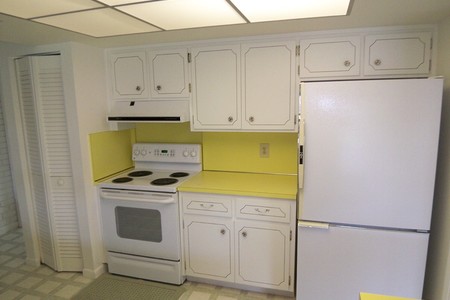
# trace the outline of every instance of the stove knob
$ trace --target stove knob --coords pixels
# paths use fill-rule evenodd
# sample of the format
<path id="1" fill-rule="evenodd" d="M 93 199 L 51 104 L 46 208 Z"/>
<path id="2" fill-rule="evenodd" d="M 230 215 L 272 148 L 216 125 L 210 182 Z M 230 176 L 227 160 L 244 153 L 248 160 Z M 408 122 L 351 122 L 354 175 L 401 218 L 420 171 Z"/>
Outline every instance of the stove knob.
<path id="1" fill-rule="evenodd" d="M 142 156 L 145 156 L 147 154 L 147 150 L 143 149 L 140 151 L 140 152 Z"/>
<path id="2" fill-rule="evenodd" d="M 135 156 L 139 155 L 140 151 L 137 149 L 134 150 L 134 155 L 137 155 Z"/>
<path id="3" fill-rule="evenodd" d="M 197 152 L 193 150 L 193 152 L 192 150 L 190 154 L 191 156 L 192 157 L 196 157 L 197 156 Z"/>
<path id="4" fill-rule="evenodd" d="M 184 150 L 183 152 L 183 156 L 186 157 L 190 156 L 189 155 L 189 154 L 188 150 Z"/>

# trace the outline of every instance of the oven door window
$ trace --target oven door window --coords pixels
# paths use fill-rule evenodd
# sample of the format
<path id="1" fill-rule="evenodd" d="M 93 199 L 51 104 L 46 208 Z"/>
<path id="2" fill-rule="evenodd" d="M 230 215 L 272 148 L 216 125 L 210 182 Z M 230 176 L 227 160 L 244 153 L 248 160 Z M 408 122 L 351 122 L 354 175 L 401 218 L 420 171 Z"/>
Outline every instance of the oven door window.
<path id="1" fill-rule="evenodd" d="M 162 232 L 161 215 L 160 211 L 153 209 L 149 209 L 117 206 L 115 209 L 117 235 L 122 238 L 160 243 L 162 240 Z"/>

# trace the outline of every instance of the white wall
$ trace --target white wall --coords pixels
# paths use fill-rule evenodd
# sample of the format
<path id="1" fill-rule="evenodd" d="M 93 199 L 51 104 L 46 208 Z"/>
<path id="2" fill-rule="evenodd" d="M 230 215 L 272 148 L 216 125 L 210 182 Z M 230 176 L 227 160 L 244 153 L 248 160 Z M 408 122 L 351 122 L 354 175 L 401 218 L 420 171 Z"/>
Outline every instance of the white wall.
<path id="1" fill-rule="evenodd" d="M 431 300 L 450 300 L 450 17 L 449 17 L 439 24 L 438 61 L 437 74 L 445 76 L 443 107 L 442 111 L 440 141 L 437 171 L 435 194 L 429 253 L 424 294 L 424 299 Z"/>
<path id="2" fill-rule="evenodd" d="M 8 146 L 7 141 L 5 124 L 3 114 L 4 114 L 1 96 L 0 99 L 0 235 L 4 234 L 14 229 L 18 228 L 18 218 L 16 210 L 16 205 L 13 188 L 13 182 L 10 167 Z"/>

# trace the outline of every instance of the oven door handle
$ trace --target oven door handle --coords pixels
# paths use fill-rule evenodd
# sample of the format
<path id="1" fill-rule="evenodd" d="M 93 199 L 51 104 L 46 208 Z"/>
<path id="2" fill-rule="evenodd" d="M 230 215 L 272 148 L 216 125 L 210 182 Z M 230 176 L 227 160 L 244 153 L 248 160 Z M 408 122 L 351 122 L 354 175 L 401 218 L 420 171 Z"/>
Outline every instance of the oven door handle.
<path id="1" fill-rule="evenodd" d="M 109 192 L 101 191 L 101 199 L 111 200 L 132 201 L 137 201 L 147 203 L 168 204 L 175 203 L 175 198 L 173 197 L 160 196 L 160 195 L 144 193 L 135 192 L 131 193 L 115 192 L 107 191 Z"/>

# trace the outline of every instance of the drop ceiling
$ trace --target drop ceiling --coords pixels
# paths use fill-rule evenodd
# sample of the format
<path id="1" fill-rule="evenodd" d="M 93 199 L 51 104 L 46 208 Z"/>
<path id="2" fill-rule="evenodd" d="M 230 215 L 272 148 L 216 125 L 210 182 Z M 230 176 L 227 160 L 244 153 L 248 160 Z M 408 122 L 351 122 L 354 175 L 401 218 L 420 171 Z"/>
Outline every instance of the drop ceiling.
<path id="1" fill-rule="evenodd" d="M 9 15 L 95 37 L 102 37 L 161 31 L 214 26 L 294 19 L 345 15 L 349 12 L 350 0 L 212 0 L 54 0 L 41 0 L 37 1 L 23 0 L 1 0 L 0 5 L 0 12 Z"/>
<path id="2" fill-rule="evenodd" d="M 0 0 L 0 42 L 28 45 L 39 45 L 72 41 L 104 47 L 139 45 L 153 43 L 180 42 L 193 40 L 237 37 L 310 31 L 365 27 L 428 24 L 436 24 L 450 16 L 450 0 L 349 0 L 351 8 L 342 15 L 333 15 L 326 17 L 315 17 L 308 15 L 304 18 L 296 18 L 292 16 L 280 16 L 275 13 L 273 8 L 265 9 L 267 22 L 259 19 L 250 12 L 245 4 L 262 3 L 267 0 L 202 0 L 179 0 L 145 1 L 131 0 L 135 3 L 130 4 L 125 0 Z M 198 23 L 197 16 L 190 19 L 183 16 L 171 21 L 168 14 L 160 7 L 161 14 L 148 14 L 144 17 L 145 7 L 151 5 L 163 5 L 173 1 L 180 3 L 193 1 L 198 4 L 189 8 L 194 17 L 205 9 L 205 3 L 215 2 L 228 5 L 227 16 L 212 18 L 213 13 L 209 11 L 206 25 Z M 57 19 L 64 16 L 66 24 L 77 26 L 79 30 L 58 28 Z M 178 14 L 188 12 L 179 7 L 185 7 L 181 3 L 178 7 Z M 103 22 L 114 21 L 114 26 L 102 26 Z M 82 17 L 69 17 L 73 12 L 84 16 Z M 266 3 L 280 3 L 285 0 L 274 0 Z M 49 10 L 47 3 L 58 4 Z M 241 8 L 230 10 L 231 4 Z M 102 12 L 102 16 L 94 16 L 94 12 Z M 88 34 L 82 30 L 89 30 L 95 32 Z M 264 12 L 264 6 L 256 6 Z M 336 0 L 326 0 L 330 3 Z M 304 0 L 295 0 L 299 3 Z"/>

